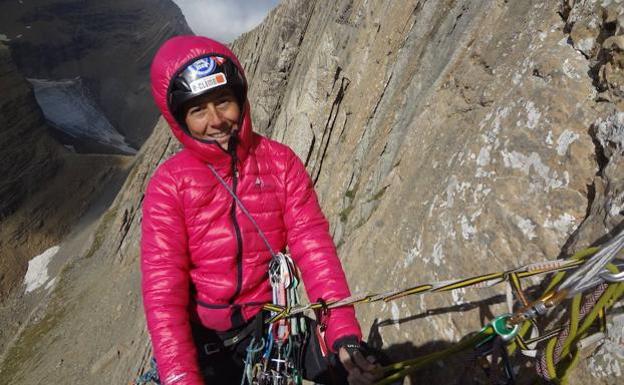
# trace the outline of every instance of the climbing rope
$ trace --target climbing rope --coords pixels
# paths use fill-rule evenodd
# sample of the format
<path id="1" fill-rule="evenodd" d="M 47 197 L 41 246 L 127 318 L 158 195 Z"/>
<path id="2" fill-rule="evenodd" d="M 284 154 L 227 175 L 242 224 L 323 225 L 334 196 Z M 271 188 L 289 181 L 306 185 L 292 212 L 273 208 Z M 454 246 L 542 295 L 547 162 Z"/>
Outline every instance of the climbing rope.
<path id="1" fill-rule="evenodd" d="M 381 301 L 387 302 L 412 295 L 419 294 L 450 291 L 470 287 L 480 288 L 493 286 L 505 282 L 513 281 L 511 285 L 520 285 L 518 280 L 544 274 L 563 271 L 575 268 L 583 264 L 584 260 L 578 259 L 567 261 L 562 260 L 534 263 L 501 272 L 490 273 L 463 279 L 449 280 L 422 284 L 399 290 L 381 293 L 353 295 L 342 300 L 328 301 L 326 303 L 316 302 L 303 306 L 295 307 L 286 307 L 277 305 L 273 303 L 264 305 L 263 309 L 275 312 L 275 316 L 267 322 L 273 322 L 302 313 L 320 309 L 325 306 L 329 309 L 351 305 Z M 597 250 L 593 247 L 585 252 L 591 254 Z"/>
<path id="2" fill-rule="evenodd" d="M 520 346 L 524 353 L 532 350 L 529 346 L 547 340 L 546 348 L 540 353 L 536 366 L 537 374 L 546 380 L 567 385 L 571 371 L 579 360 L 578 342 L 585 337 L 597 318 L 602 318 L 603 325 L 607 309 L 624 294 L 624 274 L 612 262 L 624 245 L 624 232 L 615 237 L 601 248 L 589 248 L 574 255 L 571 260 L 577 262 L 580 267 L 559 284 L 565 277 L 567 271 L 560 271 L 552 280 L 543 296 L 533 303 L 529 303 L 521 290 L 516 272 L 510 274 L 509 282 L 516 290 L 516 296 L 523 307 L 514 313 L 496 317 L 479 332 L 444 350 L 384 367 L 382 370 L 387 376 L 375 385 L 390 384 L 432 363 L 468 349 L 476 349 L 492 341 L 500 345 L 501 341 L 511 345 L 502 353 L 507 377 L 503 383 L 513 384 L 513 372 L 508 362 L 508 355 L 513 353 L 516 346 Z M 570 297 L 573 297 L 569 312 L 571 317 L 564 326 L 526 341 L 522 338 L 534 324 L 536 318 L 544 315 Z M 583 292 L 590 289 L 594 290 L 583 298 Z M 498 361 L 492 357 L 492 365 Z"/>

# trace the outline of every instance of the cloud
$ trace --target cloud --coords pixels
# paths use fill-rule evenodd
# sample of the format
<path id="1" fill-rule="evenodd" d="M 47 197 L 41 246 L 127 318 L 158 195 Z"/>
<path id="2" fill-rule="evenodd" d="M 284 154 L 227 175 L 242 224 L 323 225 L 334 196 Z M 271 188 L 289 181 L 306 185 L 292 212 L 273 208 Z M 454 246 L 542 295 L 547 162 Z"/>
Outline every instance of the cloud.
<path id="1" fill-rule="evenodd" d="M 248 31 L 259 24 L 272 8 L 276 6 L 279 0 L 255 0 L 251 1 L 245 0 L 173 0 L 181 9 L 190 27 L 196 34 L 210 37 L 223 42 L 231 42 L 242 33 Z"/>

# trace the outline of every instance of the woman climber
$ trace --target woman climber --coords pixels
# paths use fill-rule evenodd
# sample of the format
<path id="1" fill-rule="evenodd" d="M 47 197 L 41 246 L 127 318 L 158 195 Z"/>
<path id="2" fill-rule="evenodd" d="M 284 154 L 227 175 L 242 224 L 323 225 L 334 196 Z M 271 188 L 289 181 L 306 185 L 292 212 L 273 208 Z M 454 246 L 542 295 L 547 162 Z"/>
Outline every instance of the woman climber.
<path id="1" fill-rule="evenodd" d="M 268 272 L 273 250 L 288 250 L 300 271 L 309 299 L 336 300 L 350 296 L 348 285 L 310 179 L 301 161 L 290 148 L 253 132 L 247 92 L 248 85 L 239 61 L 227 47 L 211 39 L 195 36 L 178 36 L 164 43 L 154 58 L 151 69 L 152 91 L 157 104 L 183 148 L 158 167 L 148 185 L 143 204 L 141 251 L 142 289 L 145 312 L 161 382 L 165 385 L 240 384 L 244 372 L 252 370 L 244 362 L 252 341 L 260 341 L 259 333 L 266 333 L 265 313 L 262 309 L 263 304 L 272 302 L 272 289 Z M 377 364 L 371 363 L 361 347 L 361 332 L 352 306 L 328 311 L 323 318 L 324 338 L 316 338 L 312 332 L 297 362 L 303 377 L 321 383 L 372 384 L 376 379 Z M 323 358 L 325 346 L 330 352 Z"/>

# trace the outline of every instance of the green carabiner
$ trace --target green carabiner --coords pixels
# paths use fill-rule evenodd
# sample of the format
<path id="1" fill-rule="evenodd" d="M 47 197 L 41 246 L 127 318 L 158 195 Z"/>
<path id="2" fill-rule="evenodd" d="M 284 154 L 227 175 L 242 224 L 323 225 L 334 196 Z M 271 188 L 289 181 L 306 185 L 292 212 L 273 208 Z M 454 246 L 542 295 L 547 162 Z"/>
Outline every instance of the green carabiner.
<path id="1" fill-rule="evenodd" d="M 508 313 L 509 314 L 504 314 L 497 317 L 490 323 L 493 328 L 495 333 L 501 337 L 505 341 L 509 341 L 513 339 L 517 334 L 520 328 L 521 327 L 517 324 L 511 327 L 508 325 L 507 321 L 513 315 Z"/>

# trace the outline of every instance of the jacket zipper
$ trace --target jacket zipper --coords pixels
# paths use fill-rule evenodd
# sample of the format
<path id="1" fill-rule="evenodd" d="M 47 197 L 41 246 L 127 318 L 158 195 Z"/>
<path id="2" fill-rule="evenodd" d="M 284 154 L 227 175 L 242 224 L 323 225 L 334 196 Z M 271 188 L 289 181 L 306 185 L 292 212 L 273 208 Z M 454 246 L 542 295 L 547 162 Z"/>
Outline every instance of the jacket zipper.
<path id="1" fill-rule="evenodd" d="M 230 304 L 234 304 L 235 299 L 240 293 L 242 289 L 243 262 L 242 259 L 242 239 L 240 227 L 236 217 L 236 200 L 232 196 L 232 203 L 230 211 L 230 215 L 234 226 L 237 244 L 236 264 L 237 266 L 237 283 L 236 290 L 229 302 Z M 238 180 L 237 159 L 235 146 L 231 146 L 231 155 L 232 161 L 231 168 L 233 177 L 232 184 L 232 190 L 236 195 Z"/>

